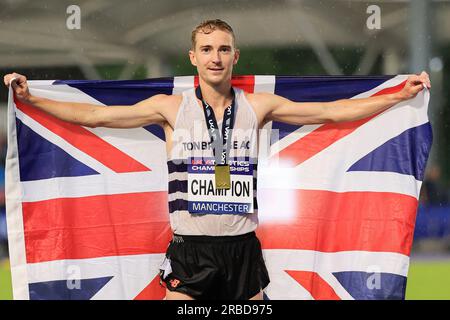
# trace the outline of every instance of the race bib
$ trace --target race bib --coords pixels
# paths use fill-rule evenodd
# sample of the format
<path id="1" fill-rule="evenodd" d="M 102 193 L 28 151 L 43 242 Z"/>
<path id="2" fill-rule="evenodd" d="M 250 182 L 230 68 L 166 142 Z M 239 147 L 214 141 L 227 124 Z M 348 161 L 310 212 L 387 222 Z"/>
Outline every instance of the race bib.
<path id="1" fill-rule="evenodd" d="M 249 161 L 243 160 L 230 160 L 231 185 L 231 189 L 216 189 L 215 182 L 214 166 L 215 162 L 214 158 L 201 158 L 203 159 L 190 158 L 188 164 L 188 211 L 192 214 L 245 214 L 253 212 L 253 166 Z"/>

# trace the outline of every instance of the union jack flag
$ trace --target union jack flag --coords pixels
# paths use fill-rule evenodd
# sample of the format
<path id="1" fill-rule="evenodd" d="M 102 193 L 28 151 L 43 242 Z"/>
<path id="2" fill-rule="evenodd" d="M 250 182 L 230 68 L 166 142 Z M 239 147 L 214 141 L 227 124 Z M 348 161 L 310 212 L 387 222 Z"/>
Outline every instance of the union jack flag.
<path id="1" fill-rule="evenodd" d="M 431 128 L 427 115 L 429 92 L 424 90 L 414 98 L 368 118 L 352 122 L 297 126 L 274 122 L 266 124 L 268 139 L 262 139 L 258 175 L 259 236 L 271 280 L 264 294 L 269 299 L 404 299 L 420 187 L 432 140 Z M 132 129 L 89 128 L 60 121 L 14 99 L 10 91 L 7 167 L 6 179 L 7 217 L 14 299 L 162 299 L 165 292 L 159 283 L 159 268 L 171 236 L 168 208 L 166 151 L 163 130 L 155 125 Z M 232 83 L 248 92 L 271 92 L 295 101 L 332 101 L 345 98 L 360 98 L 395 92 L 404 86 L 406 75 L 370 77 L 323 77 L 235 76 Z M 135 81 L 29 81 L 30 90 L 33 95 L 64 101 L 87 102 L 102 105 L 130 105 L 156 94 L 175 94 L 198 85 L 198 77 L 188 76 Z"/>

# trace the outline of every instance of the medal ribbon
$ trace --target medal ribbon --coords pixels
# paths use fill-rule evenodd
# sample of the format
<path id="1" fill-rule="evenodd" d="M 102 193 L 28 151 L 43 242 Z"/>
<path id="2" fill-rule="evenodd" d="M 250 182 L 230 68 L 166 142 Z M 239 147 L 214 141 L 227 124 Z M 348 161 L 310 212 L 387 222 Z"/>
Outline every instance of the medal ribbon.
<path id="1" fill-rule="evenodd" d="M 234 125 L 235 111 L 235 93 L 232 87 L 231 89 L 232 97 L 233 97 L 231 105 L 226 108 L 224 112 L 222 126 L 222 146 L 220 143 L 220 133 L 213 109 L 203 98 L 200 86 L 198 86 L 195 91 L 197 98 L 202 101 L 203 108 L 207 127 L 211 140 L 216 165 L 226 165 L 228 161 L 228 158 L 231 146 L 230 139 L 231 141 L 232 130 Z M 217 150 L 221 152 L 216 152 Z"/>

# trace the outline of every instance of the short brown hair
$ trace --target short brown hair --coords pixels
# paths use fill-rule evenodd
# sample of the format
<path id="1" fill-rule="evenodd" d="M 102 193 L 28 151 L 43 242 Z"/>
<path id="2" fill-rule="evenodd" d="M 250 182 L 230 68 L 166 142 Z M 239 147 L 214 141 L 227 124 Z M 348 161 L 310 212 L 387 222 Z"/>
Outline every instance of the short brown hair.
<path id="1" fill-rule="evenodd" d="M 235 46 L 235 37 L 234 32 L 232 28 L 229 24 L 222 20 L 218 19 L 215 19 L 211 20 L 206 20 L 202 22 L 197 26 L 196 26 L 192 32 L 191 42 L 192 48 L 193 49 L 195 49 L 196 39 L 196 37 L 197 33 L 201 32 L 205 34 L 208 34 L 218 29 L 219 30 L 225 31 L 231 34 L 232 36 L 233 42 L 233 46 Z"/>

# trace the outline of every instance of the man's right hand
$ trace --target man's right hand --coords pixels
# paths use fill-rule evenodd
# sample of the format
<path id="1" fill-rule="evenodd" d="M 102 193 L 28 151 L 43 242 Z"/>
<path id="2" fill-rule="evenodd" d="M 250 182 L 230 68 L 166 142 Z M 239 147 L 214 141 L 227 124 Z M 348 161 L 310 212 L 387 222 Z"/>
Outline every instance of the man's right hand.
<path id="1" fill-rule="evenodd" d="M 28 88 L 27 78 L 24 76 L 17 73 L 12 73 L 4 76 L 4 82 L 6 86 L 12 85 L 15 95 L 19 100 L 25 103 L 29 102 L 31 95 Z"/>

